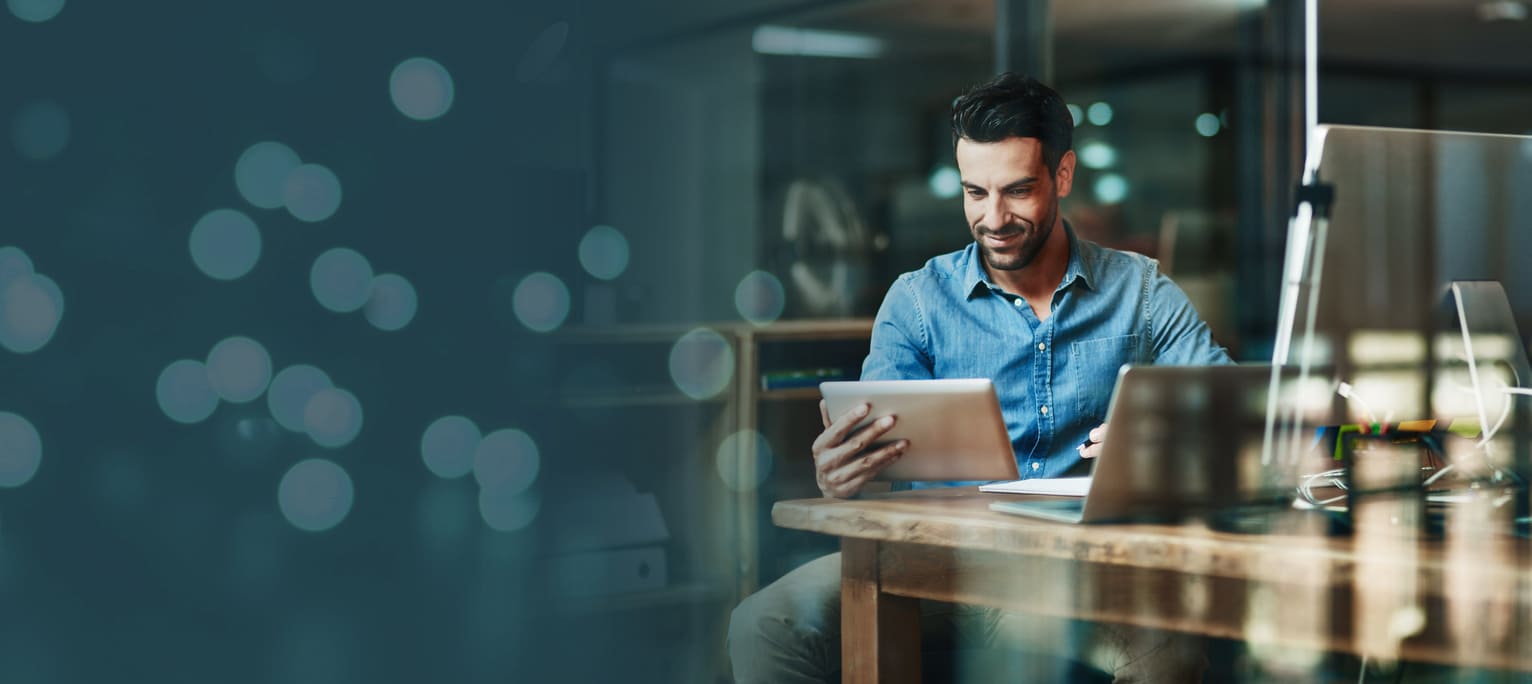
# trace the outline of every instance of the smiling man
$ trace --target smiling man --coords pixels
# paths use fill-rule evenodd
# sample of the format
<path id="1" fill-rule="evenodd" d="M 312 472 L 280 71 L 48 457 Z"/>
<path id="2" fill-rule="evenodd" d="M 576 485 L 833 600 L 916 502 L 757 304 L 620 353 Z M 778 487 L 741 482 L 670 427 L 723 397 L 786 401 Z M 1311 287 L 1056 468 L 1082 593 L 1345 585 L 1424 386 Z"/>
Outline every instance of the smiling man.
<path id="1" fill-rule="evenodd" d="M 1038 137 L 1009 137 L 1001 140 L 982 142 L 960 137 L 955 146 L 958 163 L 963 170 L 962 185 L 965 197 L 965 213 L 986 276 L 1004 290 L 1024 297 L 1040 321 L 1051 314 L 1051 295 L 1067 268 L 1071 246 L 1063 230 L 1056 230 L 1064 223 L 1059 211 L 1060 199 L 1071 193 L 1075 160 L 1072 150 L 1060 155 L 1046 148 Z"/>
<path id="2" fill-rule="evenodd" d="M 1035 80 L 1008 73 L 977 86 L 954 101 L 951 120 L 956 157 L 962 180 L 966 223 L 974 242 L 965 249 L 933 258 L 922 269 L 901 275 L 890 289 L 877 317 L 861 379 L 988 378 L 994 382 L 1023 478 L 1085 474 L 1086 460 L 1099 453 L 1102 422 L 1119 367 L 1129 363 L 1199 365 L 1231 362 L 1181 290 L 1146 256 L 1105 248 L 1078 238 L 1060 212 L 1060 203 L 1072 190 L 1076 161 L 1072 146 L 1073 122 L 1059 94 Z M 867 451 L 898 417 L 851 435 L 860 414 L 825 418 L 826 430 L 814 444 L 819 487 L 827 497 L 853 497 L 871 477 L 903 453 L 903 443 Z"/>
<path id="3" fill-rule="evenodd" d="M 962 250 L 933 258 L 922 269 L 901 275 L 890 289 L 877 316 L 861 379 L 990 378 L 996 389 L 1023 478 L 1080 475 L 1100 449 L 1101 425 L 1120 366 L 1130 363 L 1194 365 L 1231 362 L 1183 293 L 1148 257 L 1101 247 L 1077 237 L 1060 212 L 1060 203 L 1072 190 L 1076 161 L 1072 146 L 1073 122 L 1059 94 L 1033 79 L 1007 73 L 974 87 L 953 102 L 951 122 L 968 228 L 974 242 Z M 728 644 L 737 682 L 833 682 L 839 669 L 839 553 L 806 563 L 740 604 L 732 618 Z M 924 601 L 922 629 L 931 647 L 987 645 L 991 642 L 1079 657 L 1122 681 L 1196 681 L 1206 664 L 1199 650 L 1180 637 L 1145 630 L 1081 624 L 1043 629 L 1043 618 Z M 832 418 L 820 405 L 825 430 L 812 444 L 817 482 L 825 497 L 851 497 L 909 446 L 903 441 L 871 448 L 899 417 L 889 415 L 859 431 L 852 430 L 868 412 L 864 406 Z M 909 483 L 914 488 L 958 483 Z"/>

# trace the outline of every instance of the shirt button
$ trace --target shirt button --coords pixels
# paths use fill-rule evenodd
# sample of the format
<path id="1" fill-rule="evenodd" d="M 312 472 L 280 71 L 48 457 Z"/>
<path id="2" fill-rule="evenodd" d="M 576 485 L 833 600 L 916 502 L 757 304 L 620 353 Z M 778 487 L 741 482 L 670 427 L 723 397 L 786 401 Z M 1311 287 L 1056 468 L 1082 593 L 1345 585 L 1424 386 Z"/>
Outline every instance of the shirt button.
<path id="1" fill-rule="evenodd" d="M 1040 464 L 1036 462 L 1035 462 L 1031 464 L 1031 469 L 1035 471 L 1039 469 L 1040 468 Z"/>
<path id="2" fill-rule="evenodd" d="M 1014 306 L 1020 308 L 1024 303 L 1024 299 L 1018 298 L 1013 301 Z"/>
<path id="3" fill-rule="evenodd" d="M 1040 411 L 1042 415 L 1047 415 L 1049 410 L 1047 406 L 1045 406 L 1047 405 L 1041 406 Z"/>
<path id="4" fill-rule="evenodd" d="M 1041 342 L 1037 344 L 1037 349 L 1040 351 L 1044 351 L 1046 348 L 1046 344 Z"/>

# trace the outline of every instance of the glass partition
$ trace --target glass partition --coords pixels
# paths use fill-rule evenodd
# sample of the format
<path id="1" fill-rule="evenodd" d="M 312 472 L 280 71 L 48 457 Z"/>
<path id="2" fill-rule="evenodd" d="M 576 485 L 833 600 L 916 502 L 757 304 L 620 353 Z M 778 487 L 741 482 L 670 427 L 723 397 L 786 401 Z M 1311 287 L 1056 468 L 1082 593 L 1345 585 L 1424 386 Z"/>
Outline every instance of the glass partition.
<path id="1" fill-rule="evenodd" d="M 1467 428 L 1487 425 L 1517 393 L 1483 388 L 1507 378 L 1495 362 L 1487 375 L 1467 369 L 1509 334 L 1502 327 L 1464 329 L 1441 309 L 1453 281 L 1499 280 L 1522 332 L 1532 285 L 1512 257 L 1526 251 L 1525 200 L 1511 189 L 1527 183 L 1529 149 L 1516 138 L 1412 139 L 1412 134 L 1330 126 L 1323 159 L 1305 148 L 1301 110 L 1312 103 L 1323 122 L 1518 132 L 1515 61 L 1470 53 L 1479 36 L 1513 56 L 1526 49 L 1505 39 L 1507 25 L 1416 2 L 1398 13 L 1412 36 L 1433 25 L 1451 33 L 1398 50 L 1378 38 L 1376 2 L 1167 1 L 1137 3 L 1081 2 L 1021 3 L 1046 8 L 1049 78 L 1075 110 L 1080 172 L 1064 215 L 1089 239 L 1156 256 L 1239 359 L 1272 359 L 1274 328 L 1298 332 L 1276 355 L 1303 371 L 1273 392 L 1273 440 L 1242 439 L 1239 462 L 1265 462 L 1250 491 L 1295 495 L 1302 484 L 1322 506 L 1348 507 L 1348 491 L 1412 487 L 1485 450 Z M 857 372 L 865 322 L 893 277 L 966 242 L 946 118 L 953 95 L 997 70 L 996 22 L 1008 15 L 991 1 L 872 0 L 775 7 L 606 54 L 595 71 L 598 98 L 594 221 L 626 237 L 633 254 L 623 278 L 572 281 L 573 314 L 584 344 L 616 346 L 569 362 L 581 382 L 583 426 L 620 425 L 631 446 L 600 466 L 652 493 L 671 528 L 670 579 L 716 590 L 683 628 L 689 636 L 718 630 L 724 605 L 833 546 L 832 540 L 772 528 L 767 518 L 773 500 L 818 496 L 805 455 L 819 424 L 811 381 Z M 1337 193 L 1333 211 L 1285 251 L 1286 227 L 1306 151 Z M 1317 593 L 1275 602 L 1252 595 L 1250 624 L 1324 629 L 1329 597 Z M 1252 642 L 1254 662 L 1272 672 L 1319 672 L 1320 654 Z M 1395 498 L 1362 517 L 1427 525 L 1426 502 Z M 1428 438 L 1401 448 L 1359 428 L 1407 424 Z M 1316 82 L 1301 81 L 1305 37 L 1319 39 Z M 676 649 L 716 667 L 717 653 L 686 640 Z M 1491 465 L 1515 475 L 1518 449 L 1498 449 Z M 1277 294 L 1289 277 L 1302 290 L 1282 317 Z M 1405 582 L 1376 598 L 1389 606 L 1416 586 Z M 1496 440 L 1524 433 L 1514 409 Z M 1401 552 L 1396 540 L 1372 546 L 1379 555 Z M 613 411 L 611 389 L 632 390 Z M 1313 85 L 1321 98 L 1304 102 L 1303 85 Z M 1323 520 L 1300 531 L 1325 533 Z M 1306 36 L 1304 12 L 1317 12 Z"/>
<path id="2" fill-rule="evenodd" d="M 1318 128 L 1311 222 L 1300 211 L 1288 264 L 1289 302 L 1279 328 L 1294 331 L 1291 349 L 1277 360 L 1299 370 L 1301 391 L 1283 399 L 1276 433 L 1268 438 L 1269 475 L 1299 484 L 1299 507 L 1328 509 L 1327 528 L 1348 535 L 1363 568 L 1390 564 L 1403 570 L 1355 582 L 1353 633 L 1357 643 L 1384 660 L 1398 657 L 1411 637 L 1427 631 L 1447 634 L 1467 653 L 1485 641 L 1502 638 L 1511 609 L 1485 597 L 1506 589 L 1466 571 L 1450 570 L 1437 577 L 1420 570 L 1438 557 L 1448 568 L 1469 568 L 1503 559 L 1504 538 L 1526 534 L 1530 378 L 1523 331 L 1530 311 L 1524 290 L 1504 285 L 1520 281 L 1523 253 L 1506 248 L 1532 229 L 1532 216 L 1520 197 L 1529 160 L 1524 137 L 1343 126 Z M 1444 590 L 1437 581 L 1450 583 L 1448 610 L 1437 610 L 1422 596 Z M 1461 620 L 1466 605 L 1479 605 L 1483 620 Z"/>
<path id="3" fill-rule="evenodd" d="M 603 76 L 607 107 L 603 114 L 601 219 L 634 237 L 634 269 L 624 280 L 627 302 L 614 316 L 619 323 L 842 318 L 872 315 L 894 276 L 966 241 L 946 109 L 960 89 L 987 76 L 994 44 L 987 28 L 962 9 L 987 8 L 983 2 L 950 10 L 925 0 L 883 0 L 830 5 L 738 22 L 692 38 L 613 54 Z M 736 292 L 766 288 L 779 301 L 765 313 L 742 307 Z"/>
<path id="4" fill-rule="evenodd" d="M 642 633 L 664 623 L 679 631 L 669 653 L 715 676 L 728 670 L 720 644 L 735 603 L 791 569 L 837 549 L 835 538 L 772 526 L 771 507 L 776 501 L 819 496 L 808 451 L 820 429 L 817 381 L 858 377 L 872 317 L 894 277 L 967 242 L 948 123 L 950 102 L 963 88 L 990 75 L 994 50 L 991 2 L 944 3 L 927 0 L 878 0 L 801 6 L 740 16 L 676 38 L 618 50 L 606 56 L 595 74 L 601 94 L 595 221 L 624 236 L 632 254 L 620 279 L 587 278 L 571 283 L 578 348 L 554 374 L 582 378 L 571 412 L 585 424 L 605 426 L 586 435 L 596 468 L 653 499 L 670 530 L 663 587 L 623 593 L 654 602 L 646 613 L 617 616 L 605 626 L 614 634 Z"/>
<path id="5" fill-rule="evenodd" d="M 1519 192 L 1532 168 L 1526 137 L 1343 126 L 1322 126 L 1316 181 L 1333 191 L 1333 198 L 1314 225 L 1304 268 L 1307 288 L 1288 313 L 1296 336 L 1287 362 L 1310 367 L 1346 389 L 1333 405 L 1335 422 L 1378 422 L 1438 418 L 1440 385 L 1428 371 L 1439 361 L 1473 357 L 1473 347 L 1452 346 L 1464 321 L 1479 334 L 1499 341 L 1502 360 L 1512 351 L 1524 354 L 1524 340 L 1516 331 L 1532 326 L 1532 288 L 1527 288 L 1518 248 L 1532 225 L 1532 209 Z M 1461 313 L 1453 309 L 1454 297 L 1470 306 Z M 1458 281 L 1488 281 L 1486 285 L 1457 285 Z"/>

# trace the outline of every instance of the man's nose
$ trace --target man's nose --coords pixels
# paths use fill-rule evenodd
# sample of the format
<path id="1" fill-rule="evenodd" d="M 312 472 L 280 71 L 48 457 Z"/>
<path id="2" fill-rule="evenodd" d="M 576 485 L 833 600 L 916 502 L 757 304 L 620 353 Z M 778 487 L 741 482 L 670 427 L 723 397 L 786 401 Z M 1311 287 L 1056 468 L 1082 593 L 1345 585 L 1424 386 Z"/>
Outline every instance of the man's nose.
<path id="1" fill-rule="evenodd" d="M 998 194 L 993 194 L 985 200 L 984 209 L 986 221 L 997 229 L 1006 224 L 1005 211 L 1002 199 Z"/>

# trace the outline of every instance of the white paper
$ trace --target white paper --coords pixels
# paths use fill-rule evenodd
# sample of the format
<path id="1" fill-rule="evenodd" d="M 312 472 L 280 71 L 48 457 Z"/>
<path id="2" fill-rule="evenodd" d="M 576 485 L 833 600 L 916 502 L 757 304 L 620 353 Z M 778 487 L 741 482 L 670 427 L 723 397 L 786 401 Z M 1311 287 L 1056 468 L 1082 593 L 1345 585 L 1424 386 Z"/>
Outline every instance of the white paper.
<path id="1" fill-rule="evenodd" d="M 1083 497 L 1087 495 L 1091 482 L 1091 476 L 1083 477 L 1055 478 L 1041 478 L 983 485 L 980 486 L 980 491 L 1017 494 L 1037 494 L 1061 496 Z"/>

